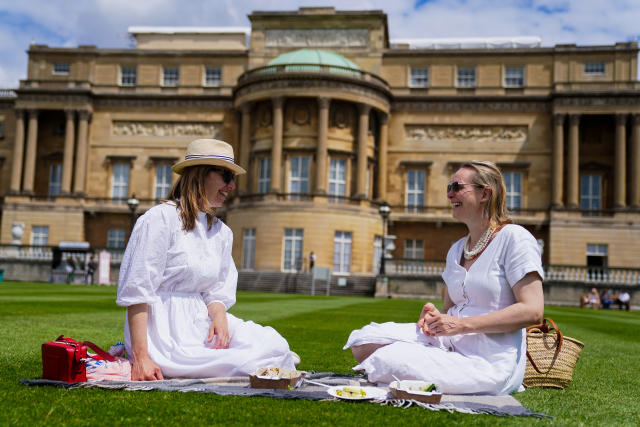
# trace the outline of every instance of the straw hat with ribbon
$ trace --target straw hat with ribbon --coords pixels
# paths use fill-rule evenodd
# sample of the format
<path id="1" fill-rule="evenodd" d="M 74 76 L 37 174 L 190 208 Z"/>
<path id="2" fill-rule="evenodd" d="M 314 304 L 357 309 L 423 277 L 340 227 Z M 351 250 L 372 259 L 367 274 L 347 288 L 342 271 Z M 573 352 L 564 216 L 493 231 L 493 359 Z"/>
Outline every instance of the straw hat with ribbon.
<path id="1" fill-rule="evenodd" d="M 190 142 L 186 150 L 185 159 L 173 165 L 172 169 L 174 173 L 181 174 L 185 167 L 200 165 L 205 165 L 218 166 L 222 168 L 227 169 L 233 172 L 237 175 L 246 173 L 246 170 L 235 163 L 233 149 L 231 145 L 223 141 L 214 139 L 200 139 Z"/>

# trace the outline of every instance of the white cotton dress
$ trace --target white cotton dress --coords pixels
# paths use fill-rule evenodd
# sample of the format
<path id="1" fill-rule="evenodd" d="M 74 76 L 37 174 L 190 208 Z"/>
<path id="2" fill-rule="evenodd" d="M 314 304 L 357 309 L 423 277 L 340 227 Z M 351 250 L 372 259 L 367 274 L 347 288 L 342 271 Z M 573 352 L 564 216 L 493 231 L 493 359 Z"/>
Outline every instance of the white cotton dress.
<path id="1" fill-rule="evenodd" d="M 353 369 L 366 371 L 369 381 L 387 383 L 394 381 L 394 375 L 401 379 L 416 379 L 438 383 L 445 394 L 486 394 L 497 395 L 506 394 L 520 390 L 526 364 L 526 342 L 524 329 L 508 333 L 475 333 L 444 337 L 433 337 L 425 335 L 416 323 L 398 323 L 388 322 L 382 324 L 372 323 L 351 333 L 344 348 L 371 343 L 388 345 L 380 348 Z M 516 302 L 511 288 L 529 272 L 536 272 L 543 278 L 540 249 L 534 237 L 524 228 L 511 224 L 503 227 L 467 271 L 460 263 L 465 238 L 454 243 L 448 253 L 445 270 L 442 275 L 450 298 L 454 305 L 448 311 L 449 315 L 463 318 L 490 313 L 506 307 Z"/>
<path id="2" fill-rule="evenodd" d="M 199 213 L 194 230 L 184 232 L 175 205 L 169 202 L 153 207 L 137 220 L 121 264 L 116 304 L 123 306 L 148 303 L 147 339 L 149 356 L 160 367 L 165 377 L 199 378 L 248 375 L 260 367 L 277 367 L 290 370 L 295 369 L 293 358 L 286 340 L 272 328 L 244 321 L 227 312 L 230 341 L 228 349 L 211 349 L 212 344 L 206 342 L 211 321 L 206 307 L 213 302 L 221 302 L 228 310 L 235 302 L 237 271 L 231 255 L 233 236 L 231 231 L 221 220 L 216 220 L 208 231 L 205 213 Z M 125 320 L 124 336 L 127 354 L 131 356 L 131 342 L 127 318 Z"/>

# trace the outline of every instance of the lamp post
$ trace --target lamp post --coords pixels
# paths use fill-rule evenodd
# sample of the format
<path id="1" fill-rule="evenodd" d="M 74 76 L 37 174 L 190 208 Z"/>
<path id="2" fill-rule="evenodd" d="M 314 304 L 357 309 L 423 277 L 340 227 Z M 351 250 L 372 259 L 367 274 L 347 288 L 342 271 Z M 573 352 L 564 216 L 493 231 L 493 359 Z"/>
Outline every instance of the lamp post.
<path id="1" fill-rule="evenodd" d="M 135 196 L 135 193 L 132 193 L 131 198 L 127 199 L 127 204 L 131 212 L 131 220 L 130 233 L 132 232 L 135 222 L 135 216 L 136 210 L 140 202 L 139 201 Z"/>
<path id="2" fill-rule="evenodd" d="M 379 208 L 379 213 L 382 218 L 383 224 L 383 233 L 381 241 L 382 246 L 380 262 L 380 268 L 379 272 L 381 276 L 385 274 L 385 255 L 386 243 L 387 225 L 387 221 L 391 211 L 390 206 L 384 201 Z"/>

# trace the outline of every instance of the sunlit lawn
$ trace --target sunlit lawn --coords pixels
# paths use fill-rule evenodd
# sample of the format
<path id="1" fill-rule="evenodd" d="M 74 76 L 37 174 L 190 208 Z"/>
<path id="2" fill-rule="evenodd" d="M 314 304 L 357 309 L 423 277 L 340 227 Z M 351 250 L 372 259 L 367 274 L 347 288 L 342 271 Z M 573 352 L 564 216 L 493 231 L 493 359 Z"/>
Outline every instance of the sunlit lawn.
<path id="1" fill-rule="evenodd" d="M 124 309 L 115 305 L 115 288 L 107 287 L 5 282 L 0 285 L 0 425 L 66 424 L 73 425 L 207 424 L 370 425 L 423 425 L 433 423 L 453 425 L 527 425 L 532 424 L 589 425 L 639 425 L 640 414 L 640 313 L 614 310 L 592 310 L 572 308 L 547 307 L 545 315 L 552 317 L 566 334 L 584 342 L 585 346 L 571 385 L 567 390 L 531 389 L 515 395 L 527 408 L 554 416 L 552 420 L 542 420 L 433 412 L 419 408 L 400 409 L 368 403 L 300 401 L 242 397 L 226 397 L 195 393 L 143 392 L 92 390 L 67 390 L 50 387 L 28 387 L 17 382 L 21 378 L 38 378 L 41 374 L 40 344 L 61 334 L 81 340 L 91 340 L 105 348 L 122 339 Z M 237 316 L 275 327 L 303 359 L 299 369 L 349 373 L 354 363 L 350 352 L 341 350 L 350 331 L 371 321 L 414 321 L 424 301 L 412 300 L 383 300 L 370 298 L 309 296 L 294 294 L 239 292 L 237 305 L 230 310 Z"/>

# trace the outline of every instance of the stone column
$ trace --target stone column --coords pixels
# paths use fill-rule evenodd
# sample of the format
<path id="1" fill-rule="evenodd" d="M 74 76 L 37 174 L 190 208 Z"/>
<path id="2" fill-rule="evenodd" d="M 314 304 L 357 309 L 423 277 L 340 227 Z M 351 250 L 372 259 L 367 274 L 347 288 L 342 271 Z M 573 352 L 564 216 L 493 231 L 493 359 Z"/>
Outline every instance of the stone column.
<path id="1" fill-rule="evenodd" d="M 563 204 L 564 172 L 563 168 L 564 162 L 564 124 L 565 114 L 554 114 L 553 119 L 553 140 L 552 163 L 552 196 L 551 203 L 553 208 L 561 208 Z"/>
<path id="2" fill-rule="evenodd" d="M 388 124 L 388 120 L 389 116 L 385 114 L 381 117 L 379 146 L 378 153 L 378 158 L 377 197 L 381 200 L 386 200 L 387 153 L 388 147 L 388 135 L 389 131 Z"/>
<path id="3" fill-rule="evenodd" d="M 359 114 L 358 137 L 357 166 L 356 197 L 363 198 L 367 198 L 366 191 L 366 179 L 367 157 L 367 145 L 369 121 L 369 114 L 371 107 L 365 104 L 359 104 Z"/>
<path id="4" fill-rule="evenodd" d="M 614 208 L 624 208 L 626 205 L 626 128 L 627 114 L 616 114 L 615 146 L 614 179 Z"/>
<path id="5" fill-rule="evenodd" d="M 569 132 L 568 162 L 567 205 L 571 208 L 578 208 L 579 204 L 579 131 L 580 115 L 576 114 L 571 114 L 569 117 L 569 121 L 570 125 Z"/>
<path id="6" fill-rule="evenodd" d="M 75 128 L 74 124 L 75 120 L 75 111 L 71 109 L 65 109 L 66 118 L 65 139 L 63 159 L 61 193 L 67 195 L 71 193 L 71 183 L 73 164 L 75 133 Z"/>
<path id="7" fill-rule="evenodd" d="M 28 131 L 26 153 L 23 191 L 26 193 L 33 193 L 34 187 L 37 146 L 38 122 L 38 110 L 29 110 L 28 113 L 29 118 L 28 121 Z"/>
<path id="8" fill-rule="evenodd" d="M 281 191 L 281 172 L 282 156 L 283 134 L 283 111 L 284 97 L 272 97 L 273 111 L 273 139 L 272 146 L 270 190 L 273 193 L 277 193 Z"/>
<path id="9" fill-rule="evenodd" d="M 79 120 L 78 125 L 78 140 L 75 166 L 74 187 L 74 193 L 81 195 L 85 193 L 85 185 L 87 164 L 88 138 L 88 123 L 90 116 L 90 112 L 86 110 L 80 110 L 78 113 Z"/>
<path id="10" fill-rule="evenodd" d="M 24 153 L 24 138 L 25 134 L 24 129 L 24 110 L 20 109 L 15 110 L 16 118 L 16 130 L 14 147 L 10 188 L 10 193 L 19 193 L 21 189 L 23 157 Z"/>
<path id="11" fill-rule="evenodd" d="M 630 203 L 633 208 L 640 209 L 640 114 L 633 115 L 633 124 L 631 146 L 631 160 L 630 183 Z"/>
<path id="12" fill-rule="evenodd" d="M 249 192 L 249 174 L 251 174 L 251 170 L 249 166 L 250 156 L 250 133 L 251 129 L 250 116 L 251 106 L 249 103 L 242 105 L 241 128 L 240 132 L 241 136 L 240 147 L 240 157 L 239 161 L 240 165 L 247 170 L 247 174 L 240 176 L 240 186 L 239 190 L 240 194 L 245 194 Z"/>
<path id="13" fill-rule="evenodd" d="M 329 114 L 330 99 L 322 97 L 318 99 L 318 133 L 316 159 L 316 171 L 315 194 L 327 194 L 327 170 L 328 148 L 328 136 Z"/>

